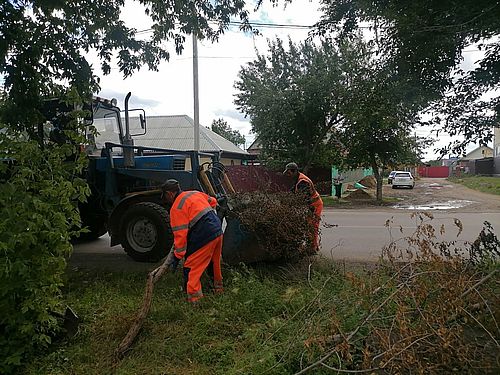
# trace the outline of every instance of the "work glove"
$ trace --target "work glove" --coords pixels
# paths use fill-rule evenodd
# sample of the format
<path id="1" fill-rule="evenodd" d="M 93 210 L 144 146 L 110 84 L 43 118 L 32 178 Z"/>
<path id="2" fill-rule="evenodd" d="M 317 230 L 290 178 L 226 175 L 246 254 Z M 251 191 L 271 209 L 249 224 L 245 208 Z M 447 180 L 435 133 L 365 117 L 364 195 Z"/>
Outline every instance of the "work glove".
<path id="1" fill-rule="evenodd" d="M 216 211 L 217 215 L 221 221 L 222 221 L 225 216 L 227 215 L 228 209 L 228 205 L 227 198 L 223 196 L 218 198 L 217 197 L 217 202 Z"/>
<path id="2" fill-rule="evenodd" d="M 173 249 L 168 255 L 166 261 L 167 267 L 170 268 L 171 268 L 172 272 L 176 271 L 177 268 L 180 261 L 174 254 L 174 253 Z"/>
<path id="3" fill-rule="evenodd" d="M 221 196 L 217 198 L 217 201 L 219 206 L 223 206 L 227 204 L 227 197 L 223 196 Z"/>

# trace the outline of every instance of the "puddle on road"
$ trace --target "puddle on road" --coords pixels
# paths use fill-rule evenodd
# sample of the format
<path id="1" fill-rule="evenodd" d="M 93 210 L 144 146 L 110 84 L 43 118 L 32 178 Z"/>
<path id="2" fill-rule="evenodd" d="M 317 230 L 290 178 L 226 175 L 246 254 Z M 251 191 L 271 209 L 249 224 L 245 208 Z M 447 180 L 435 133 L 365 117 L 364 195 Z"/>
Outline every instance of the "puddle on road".
<path id="1" fill-rule="evenodd" d="M 420 205 L 404 204 L 397 204 L 392 207 L 398 209 L 417 210 L 444 210 L 461 208 L 476 202 L 472 201 L 464 200 L 451 200 L 446 202 L 433 202 L 425 204 Z"/>
<path id="2" fill-rule="evenodd" d="M 452 188 L 453 186 L 448 184 L 432 183 L 428 184 L 423 184 L 423 187 L 430 188 L 434 190 L 439 190 L 445 188 Z"/>

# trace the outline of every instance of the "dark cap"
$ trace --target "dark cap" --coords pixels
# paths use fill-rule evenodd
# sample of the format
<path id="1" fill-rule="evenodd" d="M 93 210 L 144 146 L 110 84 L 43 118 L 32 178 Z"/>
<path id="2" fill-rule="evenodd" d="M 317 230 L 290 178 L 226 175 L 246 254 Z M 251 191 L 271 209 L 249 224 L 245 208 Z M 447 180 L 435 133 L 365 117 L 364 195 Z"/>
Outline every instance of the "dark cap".
<path id="1" fill-rule="evenodd" d="M 176 192 L 180 190 L 180 186 L 178 181 L 174 179 L 168 179 L 165 183 L 161 185 L 161 187 L 162 191 L 166 192 L 168 191 L 172 192 Z"/>
<path id="2" fill-rule="evenodd" d="M 291 162 L 287 164 L 284 171 L 283 172 L 284 175 L 288 170 L 297 171 L 298 171 L 298 165 L 296 163 L 292 162 Z"/>

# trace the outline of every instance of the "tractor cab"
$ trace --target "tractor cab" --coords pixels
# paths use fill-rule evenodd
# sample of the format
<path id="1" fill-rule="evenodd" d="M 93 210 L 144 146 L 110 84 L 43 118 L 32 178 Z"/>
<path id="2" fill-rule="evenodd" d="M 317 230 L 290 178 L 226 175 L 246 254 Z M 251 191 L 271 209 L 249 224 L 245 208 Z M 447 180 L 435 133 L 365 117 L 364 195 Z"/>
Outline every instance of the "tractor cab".
<path id="1" fill-rule="evenodd" d="M 99 97 L 94 97 L 92 103 L 92 121 L 87 128 L 87 137 L 90 141 L 89 154 L 98 156 L 105 147 L 106 142 L 117 144 L 126 144 L 127 135 L 126 120 L 128 117 L 129 127 L 129 137 L 134 137 L 146 134 L 146 118 L 144 109 L 130 109 L 126 108 L 124 112 L 118 108 L 116 99 L 107 99 Z M 139 116 L 130 118 L 130 113 L 139 112 Z M 117 150 L 117 153 L 122 153 L 123 150 Z"/>

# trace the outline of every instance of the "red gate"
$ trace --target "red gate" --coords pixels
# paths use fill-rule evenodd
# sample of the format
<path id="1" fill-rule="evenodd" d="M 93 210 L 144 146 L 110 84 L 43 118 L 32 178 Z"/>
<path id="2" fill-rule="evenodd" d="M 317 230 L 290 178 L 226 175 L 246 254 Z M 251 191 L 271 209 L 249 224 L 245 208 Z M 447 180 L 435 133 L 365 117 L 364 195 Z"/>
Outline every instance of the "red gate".
<path id="1" fill-rule="evenodd" d="M 441 178 L 445 178 L 449 177 L 449 167 L 445 166 L 434 166 L 428 167 L 424 166 L 420 166 L 419 168 L 418 166 L 418 174 L 420 177 Z"/>

